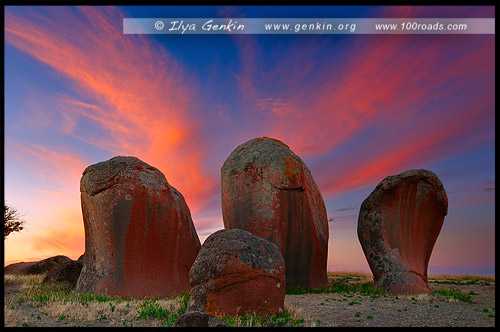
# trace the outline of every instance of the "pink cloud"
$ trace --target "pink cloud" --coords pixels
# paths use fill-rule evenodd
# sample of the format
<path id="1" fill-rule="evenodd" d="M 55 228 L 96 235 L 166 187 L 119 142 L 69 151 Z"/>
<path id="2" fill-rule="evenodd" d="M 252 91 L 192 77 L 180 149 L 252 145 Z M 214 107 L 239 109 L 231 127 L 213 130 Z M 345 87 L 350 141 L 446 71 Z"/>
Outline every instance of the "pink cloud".
<path id="1" fill-rule="evenodd" d="M 60 102 L 68 107 L 62 110 L 67 123 L 61 128 L 63 132 L 72 132 L 78 137 L 82 137 L 81 133 L 75 132 L 75 126 L 78 121 L 90 121 L 100 128 L 103 136 L 98 139 L 86 139 L 87 142 L 109 150 L 111 155 L 135 155 L 162 170 L 170 183 L 180 190 L 194 209 L 199 208 L 205 199 L 213 193 L 214 181 L 203 169 L 204 141 L 199 138 L 197 118 L 189 107 L 194 94 L 180 66 L 164 49 L 139 36 L 125 36 L 121 30 L 122 13 L 111 7 L 94 7 L 82 6 L 72 11 L 62 8 L 47 8 L 48 15 L 43 17 L 34 13 L 20 17 L 7 10 L 6 17 L 6 41 L 62 74 L 73 83 L 80 94 L 93 103 L 63 97 Z M 51 20 L 52 16 L 57 16 L 62 9 L 70 25 L 61 30 L 61 20 Z"/>

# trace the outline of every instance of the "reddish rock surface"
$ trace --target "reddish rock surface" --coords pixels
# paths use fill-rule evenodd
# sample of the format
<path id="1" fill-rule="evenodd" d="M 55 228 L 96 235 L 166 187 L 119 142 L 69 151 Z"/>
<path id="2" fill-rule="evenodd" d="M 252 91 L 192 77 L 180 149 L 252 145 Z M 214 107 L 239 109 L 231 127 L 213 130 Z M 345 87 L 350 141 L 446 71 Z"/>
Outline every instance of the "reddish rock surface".
<path id="1" fill-rule="evenodd" d="M 361 205 L 358 222 L 358 237 L 373 274 L 376 285 L 394 294 L 414 294 L 430 292 L 427 282 L 427 269 L 432 250 L 440 231 L 447 212 L 448 204 L 446 192 L 441 182 L 435 174 L 426 170 L 410 170 L 398 175 L 386 177 Z"/>
<path id="2" fill-rule="evenodd" d="M 84 265 L 76 287 L 77 291 L 87 291 L 102 294 L 136 297 L 156 297 L 176 295 L 189 289 L 189 270 L 200 248 L 200 243 L 191 218 L 189 209 L 180 193 L 168 183 L 163 174 L 157 169 L 134 157 L 117 157 L 85 168 L 81 181 L 81 200 L 85 233 L 85 248 Z"/>
<path id="3" fill-rule="evenodd" d="M 43 280 L 43 283 L 63 282 L 69 284 L 73 288 L 75 287 L 78 279 L 81 272 L 82 266 L 82 262 L 78 261 L 72 261 L 63 265 L 58 268 L 47 273 L 47 274 Z"/>
<path id="4" fill-rule="evenodd" d="M 277 245 L 240 229 L 220 230 L 210 235 L 205 241 L 190 271 L 191 296 L 189 307 L 189 311 L 201 311 L 213 316 L 236 315 L 248 313 L 267 314 L 273 314 L 282 311 L 284 307 L 285 287 L 285 268 L 283 258 Z"/>
<path id="5" fill-rule="evenodd" d="M 224 225 L 227 229 L 237 228 L 246 230 L 278 245 L 285 260 L 286 270 L 286 288 L 303 287 L 321 287 L 327 285 L 327 259 L 329 230 L 326 209 L 320 192 L 304 162 L 283 143 L 275 139 L 261 137 L 249 141 L 237 147 L 230 155 L 221 169 L 222 189 L 222 205 Z"/>
<path id="6" fill-rule="evenodd" d="M 62 255 L 58 255 L 43 260 L 32 262 L 21 262 L 8 265 L 4 268 L 4 274 L 18 274 L 22 275 L 47 273 L 56 270 L 62 266 L 72 261 L 70 258 Z"/>

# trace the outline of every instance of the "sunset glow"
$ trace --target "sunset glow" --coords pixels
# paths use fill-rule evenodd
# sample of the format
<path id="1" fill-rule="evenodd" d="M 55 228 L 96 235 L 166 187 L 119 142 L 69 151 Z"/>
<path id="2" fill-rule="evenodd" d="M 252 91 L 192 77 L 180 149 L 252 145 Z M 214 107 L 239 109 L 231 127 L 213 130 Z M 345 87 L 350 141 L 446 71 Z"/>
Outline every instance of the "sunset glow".
<path id="1" fill-rule="evenodd" d="M 201 36 L 123 35 L 122 17 L 188 17 L 192 16 L 277 17 L 278 7 L 205 7 L 201 8 L 173 7 L 7 7 L 5 13 L 5 201 L 18 209 L 27 221 L 24 230 L 5 239 L 5 263 L 36 260 L 59 254 L 75 259 L 85 251 L 79 181 L 86 166 L 120 155 L 135 156 L 161 170 L 169 182 L 184 195 L 201 241 L 214 231 L 223 228 L 220 200 L 220 167 L 235 146 L 260 135 L 280 139 L 305 160 L 322 193 L 331 221 L 328 264 L 329 271 L 369 271 L 356 235 L 357 214 L 362 201 L 384 177 L 415 168 L 427 168 L 438 174 L 448 194 L 449 212 L 429 263 L 430 273 L 494 274 L 495 183 L 494 162 L 495 81 L 494 36 L 472 35 L 427 35 L 341 36 L 331 35 L 283 36 L 235 35 Z M 291 7 L 286 16 L 314 15 L 354 17 L 414 15 L 425 18 L 426 10 L 403 7 L 384 10 L 369 7 L 314 9 L 302 14 L 301 8 Z M 444 7 L 435 9 L 445 17 L 493 17 L 494 11 L 490 6 L 468 10 Z"/>

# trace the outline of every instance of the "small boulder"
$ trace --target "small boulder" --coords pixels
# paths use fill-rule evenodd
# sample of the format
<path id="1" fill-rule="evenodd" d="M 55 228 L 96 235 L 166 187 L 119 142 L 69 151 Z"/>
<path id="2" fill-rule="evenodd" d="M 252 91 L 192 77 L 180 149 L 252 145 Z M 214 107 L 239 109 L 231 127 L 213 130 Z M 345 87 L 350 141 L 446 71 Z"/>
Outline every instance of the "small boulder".
<path id="1" fill-rule="evenodd" d="M 39 261 L 31 262 L 21 262 L 8 265 L 4 268 L 4 274 L 17 274 L 22 275 L 37 274 L 48 273 L 52 271 L 56 270 L 62 266 L 72 261 L 69 257 L 61 255 L 50 257 Z"/>
<path id="2" fill-rule="evenodd" d="M 81 254 L 77 260 L 78 261 L 82 263 L 83 263 L 84 259 L 84 255 L 86 254 L 82 254 L 82 256 Z"/>
<path id="3" fill-rule="evenodd" d="M 258 137 L 238 146 L 225 161 L 221 169 L 222 203 L 223 221 L 226 229 L 243 229 L 278 245 L 285 260 L 286 270 L 286 288 L 315 288 L 327 286 L 327 264 L 329 228 L 325 205 L 320 192 L 309 170 L 300 157 L 281 141 L 266 137 Z"/>
<path id="4" fill-rule="evenodd" d="M 161 171 L 134 157 L 123 157 L 119 156 L 87 167 L 83 173 L 80 185 L 82 210 L 85 233 L 85 244 L 84 265 L 76 286 L 76 291 L 141 298 L 174 296 L 189 290 L 189 270 L 200 248 L 200 242 L 194 227 L 188 207 L 181 193 L 169 184 Z"/>
<path id="5" fill-rule="evenodd" d="M 410 170 L 394 176 L 386 177 L 362 203 L 359 215 L 357 233 L 363 250 L 374 276 L 374 280 L 376 285 L 394 294 L 414 294 L 431 292 L 428 286 L 427 273 L 428 264 L 433 247 L 440 232 L 448 207 L 447 195 L 441 182 L 435 174 L 426 170 Z"/>
<path id="6" fill-rule="evenodd" d="M 43 281 L 43 283 L 67 283 L 71 288 L 75 287 L 81 271 L 83 264 L 79 261 L 72 261 L 65 264 L 55 270 L 48 272 Z"/>
<path id="7" fill-rule="evenodd" d="M 284 260 L 277 245 L 243 230 L 235 229 L 218 231 L 210 235 L 205 241 L 190 271 L 190 281 L 191 285 L 189 311 L 200 311 L 218 317 L 226 315 L 237 315 L 249 313 L 266 314 L 274 314 L 283 310 L 285 293 L 285 271 Z"/>
<path id="8" fill-rule="evenodd" d="M 217 318 L 218 317 L 211 316 L 203 312 L 195 311 L 189 311 L 179 317 L 174 326 L 175 327 L 226 327 L 227 325 L 225 322 Z"/>

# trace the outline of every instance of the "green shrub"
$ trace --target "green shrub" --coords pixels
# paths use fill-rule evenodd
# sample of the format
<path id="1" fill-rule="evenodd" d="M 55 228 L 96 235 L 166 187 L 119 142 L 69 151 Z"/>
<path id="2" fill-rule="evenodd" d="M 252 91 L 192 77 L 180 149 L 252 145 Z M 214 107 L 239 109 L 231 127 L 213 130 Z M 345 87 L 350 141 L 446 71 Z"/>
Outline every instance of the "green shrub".
<path id="1" fill-rule="evenodd" d="M 431 293 L 434 295 L 440 296 L 461 301 L 463 302 L 472 303 L 472 294 L 468 293 L 465 293 L 457 289 L 449 288 L 445 288 L 447 289 L 441 289 L 435 290 Z"/>
<path id="2" fill-rule="evenodd" d="M 85 292 L 87 293 L 82 293 L 70 292 L 66 300 L 76 302 L 82 303 L 99 302 L 103 303 L 104 302 L 119 301 L 119 299 L 115 297 L 111 297 L 109 296 L 91 293 Z"/>
<path id="3" fill-rule="evenodd" d="M 373 283 L 371 282 L 360 283 L 356 284 L 352 284 L 340 281 L 335 281 L 326 287 L 320 288 L 295 288 L 287 290 L 287 294 L 292 295 L 296 295 L 312 293 L 334 293 L 345 294 L 346 296 L 351 297 L 355 294 L 358 294 L 366 296 L 377 297 L 385 295 L 385 290 L 375 287 Z"/>
<path id="4" fill-rule="evenodd" d="M 49 295 L 45 294 L 36 294 L 31 298 L 33 302 L 45 303 L 49 302 L 50 298 Z"/>

